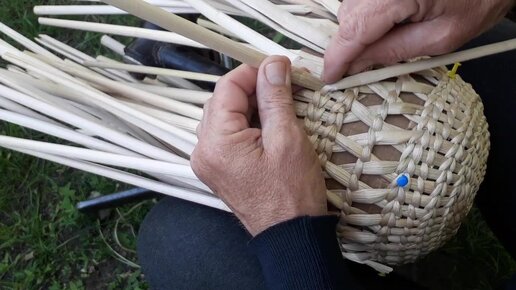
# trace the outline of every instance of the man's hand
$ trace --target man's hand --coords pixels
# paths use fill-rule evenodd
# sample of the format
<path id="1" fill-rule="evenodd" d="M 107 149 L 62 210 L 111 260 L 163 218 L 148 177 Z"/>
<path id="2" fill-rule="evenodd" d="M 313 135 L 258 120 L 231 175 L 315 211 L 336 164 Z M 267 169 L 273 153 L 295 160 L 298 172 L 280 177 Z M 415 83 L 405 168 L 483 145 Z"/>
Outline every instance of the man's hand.
<path id="1" fill-rule="evenodd" d="M 513 0 L 345 0 L 340 8 L 338 18 L 340 23 L 339 32 L 333 39 L 326 52 L 323 80 L 328 83 L 337 82 L 345 73 L 354 74 L 376 64 L 392 64 L 418 56 L 429 55 L 437 55 L 450 52 L 481 33 L 485 31 L 502 19 L 511 7 Z"/>
<path id="2" fill-rule="evenodd" d="M 243 65 L 222 78 L 217 85 L 213 97 L 206 105 L 204 118 L 198 128 L 199 142 L 191 157 L 191 165 L 198 177 L 226 202 L 243 224 L 253 236 L 276 224 L 304 215 L 318 216 L 327 214 L 326 191 L 320 163 L 311 144 L 296 117 L 291 89 L 290 73 L 291 69 L 289 59 L 282 57 L 268 57 L 261 66 L 259 70 Z M 251 127 L 250 122 L 257 109 L 261 124 L 261 129 Z"/>

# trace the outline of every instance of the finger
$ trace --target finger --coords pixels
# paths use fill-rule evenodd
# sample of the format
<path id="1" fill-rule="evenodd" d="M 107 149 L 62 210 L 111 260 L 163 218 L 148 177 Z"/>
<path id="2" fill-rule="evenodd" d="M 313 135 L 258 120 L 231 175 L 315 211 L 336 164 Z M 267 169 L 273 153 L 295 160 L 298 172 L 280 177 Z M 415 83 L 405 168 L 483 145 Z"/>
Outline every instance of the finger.
<path id="1" fill-rule="evenodd" d="M 256 97 L 256 92 L 249 97 L 249 107 L 246 115 L 249 122 L 257 115 L 257 107 L 258 109 Z"/>
<path id="2" fill-rule="evenodd" d="M 198 137 L 201 136 L 202 132 L 202 122 L 199 122 L 199 123 L 196 128 L 196 134 Z"/>
<path id="3" fill-rule="evenodd" d="M 262 127 L 262 135 L 265 144 L 267 137 L 282 134 L 281 129 L 290 126 L 296 122 L 296 116 L 294 108 L 291 85 L 291 65 L 289 60 L 285 57 L 274 56 L 266 59 L 260 67 L 258 75 L 257 86 L 257 98 L 258 110 Z"/>
<path id="4" fill-rule="evenodd" d="M 332 83 L 338 81 L 348 70 L 350 63 L 363 52 L 366 47 L 375 42 L 388 32 L 397 24 L 419 13 L 419 6 L 416 0 L 386 0 L 382 1 L 374 0 L 358 1 L 344 1 L 339 12 L 339 32 L 333 38 L 325 54 L 325 61 L 323 79 L 326 83 Z"/>
<path id="5" fill-rule="evenodd" d="M 254 95 L 249 98 L 249 108 L 246 114 L 247 119 L 249 123 L 251 123 L 256 114 L 257 109 L 256 98 Z M 204 128 L 206 127 L 210 128 L 204 123 L 206 123 L 208 118 L 204 117 L 203 117 L 196 129 L 196 133 L 198 137 L 203 136 Z M 210 111 L 210 103 L 211 99 L 210 99 L 204 104 L 203 111 L 203 116 L 207 116 L 209 111 Z"/>
<path id="6" fill-rule="evenodd" d="M 203 129 L 205 126 L 205 124 L 207 117 L 209 109 L 209 104 L 211 100 L 211 98 L 207 100 L 203 107 L 203 116 L 199 123 L 199 124 L 196 129 L 197 136 L 200 137 L 201 137 L 204 131 Z"/>
<path id="7" fill-rule="evenodd" d="M 446 20 L 435 19 L 431 21 L 409 24 L 401 26 L 392 31 L 375 43 L 366 48 L 364 52 L 351 64 L 349 72 L 351 74 L 359 72 L 370 66 L 379 64 L 388 65 L 420 56 L 429 56 L 442 54 L 450 52 L 459 47 L 465 40 L 462 34 L 457 32 Z"/>
<path id="8" fill-rule="evenodd" d="M 217 83 L 213 97 L 209 100 L 209 105 L 205 113 L 202 127 L 206 129 L 209 127 L 210 133 L 221 135 L 230 135 L 241 131 L 249 127 L 249 119 L 254 101 L 249 98 L 253 98 L 256 86 L 257 70 L 247 65 L 242 65 L 226 75 Z"/>

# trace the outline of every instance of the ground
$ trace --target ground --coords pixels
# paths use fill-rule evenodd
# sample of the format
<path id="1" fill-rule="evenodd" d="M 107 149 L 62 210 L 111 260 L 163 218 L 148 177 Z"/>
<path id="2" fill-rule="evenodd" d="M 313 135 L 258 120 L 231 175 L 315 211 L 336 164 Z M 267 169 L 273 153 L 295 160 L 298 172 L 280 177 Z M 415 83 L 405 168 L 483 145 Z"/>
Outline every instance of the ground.
<path id="1" fill-rule="evenodd" d="M 12 152 L 0 148 L 0 289 L 146 289 L 145 280 L 138 267 L 134 251 L 136 234 L 139 224 L 154 201 L 150 201 L 105 213 L 101 217 L 82 215 L 76 211 L 74 204 L 96 194 L 106 194 L 123 189 L 126 185 Z M 493 237 L 479 213 L 474 209 L 455 238 L 442 249 L 414 264 L 404 268 L 402 272 L 433 289 L 491 289 L 503 279 L 516 272 L 516 265 Z M 20 0 L 4 0 L 0 9 L 0 21 L 31 37 L 44 32 L 91 54 L 104 53 L 100 47 L 98 34 L 54 29 L 39 27 L 31 8 L 38 4 L 64 3 L 68 1 Z M 0 123 L 0 135 L 21 136 L 38 140 L 53 140 L 40 134 L 5 123 Z M 135 23 L 136 19 L 126 16 L 118 16 L 102 20 L 115 23 Z M 275 35 L 277 41 L 284 39 L 280 35 Z M 98 20 L 90 15 L 89 20 Z"/>
<path id="2" fill-rule="evenodd" d="M 106 194 L 128 187 L 113 181 L 5 150 L 0 148 L 0 289 L 146 289 L 147 287 L 139 270 L 134 252 L 136 234 L 139 224 L 151 206 L 152 201 L 106 213 L 101 217 L 84 215 L 77 212 L 74 204 L 97 194 Z M 36 17 L 32 13 L 32 6 L 39 4 L 66 3 L 68 1 L 53 1 L 9 0 L 2 2 L 0 9 L 0 21 L 27 36 L 33 37 L 40 33 L 45 33 L 72 44 L 76 47 L 91 54 L 104 53 L 99 42 L 100 35 L 93 33 L 82 33 L 70 30 L 59 30 L 38 26 Z M 52 140 L 44 135 L 20 128 L 0 121 L 0 135 L 20 136 L 40 140 Z M 127 22 L 136 23 L 136 19 L 128 17 L 112 17 L 107 20 L 113 23 Z M 87 20 L 96 21 L 95 17 L 89 16 Z"/>

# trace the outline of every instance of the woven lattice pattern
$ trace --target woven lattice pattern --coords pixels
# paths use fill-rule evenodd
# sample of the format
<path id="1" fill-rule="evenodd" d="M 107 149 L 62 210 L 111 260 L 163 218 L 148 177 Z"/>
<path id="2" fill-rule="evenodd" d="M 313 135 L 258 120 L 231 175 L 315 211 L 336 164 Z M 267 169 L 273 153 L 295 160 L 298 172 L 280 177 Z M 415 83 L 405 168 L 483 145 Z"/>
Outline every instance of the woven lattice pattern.
<path id="1" fill-rule="evenodd" d="M 472 205 L 475 194 L 484 176 L 489 147 L 489 134 L 481 100 L 471 87 L 458 76 L 450 79 L 444 67 L 347 90 L 322 95 L 318 92 L 302 91 L 297 94 L 297 113 L 304 118 L 306 130 L 318 153 L 327 178 L 328 197 L 331 204 L 341 212 L 341 216 L 338 232 L 344 256 L 349 259 L 370 265 L 382 271 L 382 264 L 396 265 L 410 262 L 440 246 L 455 234 Z M 397 185 L 399 176 L 410 177 L 406 186 Z"/>
<path id="2" fill-rule="evenodd" d="M 325 49 L 339 28 L 336 17 L 340 1 L 309 1 L 301 5 L 287 5 L 293 1 L 276 1 L 282 8 L 270 1 L 238 0 L 219 5 L 201 0 L 187 0 L 185 4 L 211 21 L 201 20 L 198 25 L 140 0 L 102 0 L 105 2 L 175 33 L 54 18 L 39 18 L 39 24 L 156 40 L 199 48 L 210 47 L 241 62 L 257 67 L 269 55 L 285 55 L 294 63 L 293 83 L 306 89 L 295 92 L 296 110 L 317 153 L 326 176 L 327 196 L 332 210 L 340 215 L 338 234 L 344 258 L 369 265 L 381 272 L 390 272 L 389 266 L 411 262 L 437 248 L 455 234 L 469 210 L 485 172 L 489 145 L 489 133 L 480 97 L 460 77 L 444 68 L 426 69 L 514 49 L 514 40 L 418 61 L 400 64 L 347 77 L 334 84 L 326 85 L 319 78 L 323 73 Z M 201 90 L 193 81 L 215 82 L 220 76 L 125 64 L 102 56 L 92 57 L 47 35 L 40 35 L 36 43 L 0 22 L 0 57 L 10 65 L 0 71 L 0 119 L 51 135 L 81 146 L 71 146 L 0 136 L 0 146 L 218 209 L 230 211 L 229 207 L 195 176 L 188 160 L 197 144 L 196 128 L 203 118 L 202 108 L 213 94 Z M 301 45 L 302 50 L 283 47 L 230 16 L 235 12 L 260 22 Z M 44 15 L 68 15 L 71 9 L 77 13 L 77 8 L 48 6 L 34 9 Z M 101 43 L 126 59 L 124 44 L 104 35 Z M 31 52 L 23 52 L 2 40 L 4 34 Z M 128 72 L 157 75 L 157 79 L 136 79 Z M 105 13 L 106 6 L 92 8 L 83 14 Z M 141 171 L 146 176 L 138 176 L 119 168 Z M 231 35 L 236 41 L 221 35 Z"/>

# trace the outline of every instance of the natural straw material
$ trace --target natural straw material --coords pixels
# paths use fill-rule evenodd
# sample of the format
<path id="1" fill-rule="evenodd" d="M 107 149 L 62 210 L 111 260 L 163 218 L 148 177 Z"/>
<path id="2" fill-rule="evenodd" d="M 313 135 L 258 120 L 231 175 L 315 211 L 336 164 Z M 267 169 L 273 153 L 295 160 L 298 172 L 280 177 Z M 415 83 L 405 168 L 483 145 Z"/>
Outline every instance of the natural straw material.
<path id="1" fill-rule="evenodd" d="M 413 73 L 427 69 L 470 60 L 482 57 L 487 55 L 500 53 L 516 49 L 516 39 L 511 39 L 509 40 L 503 41 L 449 54 L 407 63 L 400 64 L 372 71 L 365 72 L 348 77 L 334 84 L 326 86 L 323 90 L 328 91 L 334 91 L 362 85 L 405 74 Z"/>
<path id="2" fill-rule="evenodd" d="M 209 82 L 217 82 L 220 78 L 220 76 L 212 75 L 201 73 L 188 72 L 177 70 L 168 69 L 155 67 L 150 67 L 138 65 L 133 65 L 114 62 L 90 61 L 84 61 L 83 64 L 88 67 L 105 68 L 111 69 L 122 70 L 129 72 L 132 72 L 148 74 L 169 76 L 182 78 L 186 79 L 202 81 Z"/>
<path id="3" fill-rule="evenodd" d="M 136 16 L 153 23 L 157 24 L 161 27 L 177 33 L 216 50 L 224 53 L 242 62 L 258 68 L 261 62 L 268 56 L 256 50 L 252 49 L 238 42 L 232 40 L 186 20 L 157 7 L 151 5 L 143 1 L 105 0 L 103 2 L 127 11 Z M 292 76 L 292 81 L 305 87 L 317 90 L 323 88 L 323 83 L 308 72 L 301 70 L 295 70 Z M 57 21 L 40 18 L 40 23 L 45 24 L 55 23 Z"/>
<path id="4" fill-rule="evenodd" d="M 338 200 L 332 203 L 341 211 L 341 220 L 338 229 L 344 256 L 349 259 L 370 265 L 381 271 L 389 270 L 376 263 L 395 265 L 411 262 L 437 248 L 455 234 L 472 204 L 476 192 L 484 176 L 489 147 L 489 133 L 480 98 L 471 87 L 458 77 L 451 79 L 442 68 L 356 88 L 323 95 L 316 92 L 301 115 L 305 116 L 305 125 L 325 170 L 329 177 L 327 187 Z M 408 177 L 408 185 L 398 184 L 404 177 Z M 428 85 L 436 86 L 428 92 Z"/>
<path id="5" fill-rule="evenodd" d="M 343 91 L 320 91 L 317 82 L 299 84 L 316 91 L 300 91 L 296 97 L 296 108 L 299 116 L 304 118 L 305 126 L 327 176 L 328 199 L 342 216 L 337 229 L 344 257 L 368 265 L 382 272 L 388 272 L 392 269 L 385 265 L 396 265 L 411 262 L 437 248 L 455 234 L 472 204 L 476 192 L 484 176 L 489 147 L 489 135 L 480 97 L 458 76 L 451 78 L 443 68 L 431 69 L 455 60 L 453 56 L 425 68 L 425 60 L 416 71 L 413 64 L 401 65 L 401 69 L 412 66 L 409 70 L 374 80 L 377 75 L 372 72 L 368 82 L 362 79 L 361 86 L 350 87 Z M 226 38 L 206 31 L 192 23 L 181 23 L 176 17 L 138 0 L 104 0 L 109 4 L 124 9 L 141 18 L 152 20 L 164 27 L 255 66 L 263 59 L 263 55 L 250 51 Z M 488 48 L 482 54 L 494 53 Z"/>
<path id="6" fill-rule="evenodd" d="M 118 25 L 96 23 L 83 21 L 67 20 L 40 17 L 38 20 L 40 24 L 45 25 L 59 27 L 67 29 L 74 29 L 88 31 L 97 32 L 130 37 L 136 37 L 177 44 L 201 48 L 205 48 L 205 46 L 178 35 L 174 33 L 134 27 Z"/>
<path id="7" fill-rule="evenodd" d="M 56 19 L 40 18 L 41 24 L 177 43 L 198 47 L 209 47 L 257 68 L 267 55 L 280 52 L 293 60 L 294 66 L 305 67 L 310 71 L 293 68 L 292 82 L 306 88 L 295 93 L 295 109 L 318 155 L 326 177 L 327 195 L 331 211 L 341 215 L 337 230 L 344 258 L 371 266 L 381 272 L 391 272 L 390 266 L 411 262 L 437 248 L 453 235 L 468 212 L 484 175 L 489 147 L 489 135 L 480 97 L 460 77 L 439 66 L 513 49 L 515 40 L 449 55 L 402 64 L 357 75 L 327 87 L 317 78 L 323 67 L 322 54 L 331 35 L 336 32 L 337 0 L 244 1 L 228 0 L 224 3 L 212 0 L 150 1 L 155 5 L 166 3 L 188 6 L 214 22 L 207 25 L 212 31 L 139 0 L 105 0 L 105 2 L 174 32 Z M 44 132 L 85 147 L 61 146 L 1 137 L 1 146 L 213 207 L 228 210 L 226 206 L 193 176 L 187 160 L 197 141 L 193 133 L 202 116 L 202 106 L 211 96 L 183 78 L 202 75 L 180 73 L 170 78 L 171 70 L 121 64 L 101 56 L 91 57 L 46 36 L 37 39 L 45 48 L 1 25 L 1 31 L 32 52 L 22 52 L 0 39 L 0 54 L 7 63 L 7 70 L 0 69 L 0 119 Z M 254 33 L 227 15 L 248 15 L 305 47 L 300 50 L 285 49 Z M 280 7 L 280 3 L 299 4 L 309 8 L 312 13 L 299 17 Z M 104 36 L 104 43 L 128 61 L 139 64 L 126 56 L 124 45 Z M 145 72 L 158 75 L 157 79 L 135 80 L 126 71 Z M 156 179 L 139 177 L 107 166 L 136 169 Z M 50 53 L 47 48 L 68 59 L 63 60 Z M 246 43 L 235 41 L 213 31 L 228 35 Z"/>
<path id="8" fill-rule="evenodd" d="M 35 6 L 33 10 L 34 14 L 39 15 L 55 15 L 53 16 L 62 15 L 113 15 L 128 14 L 124 11 L 107 5 L 45 5 L 41 6 Z M 185 3 L 178 1 L 175 3 L 169 2 L 170 4 L 165 2 L 160 5 L 152 4 L 161 7 L 167 11 L 177 14 L 192 14 L 197 13 L 197 10 Z M 278 5 L 277 7 L 283 10 L 293 13 L 302 15 L 310 13 L 313 9 L 305 5 Z M 235 9 L 223 9 L 228 7 L 219 3 L 213 2 L 227 13 L 238 16 L 245 16 L 245 13 Z"/>

